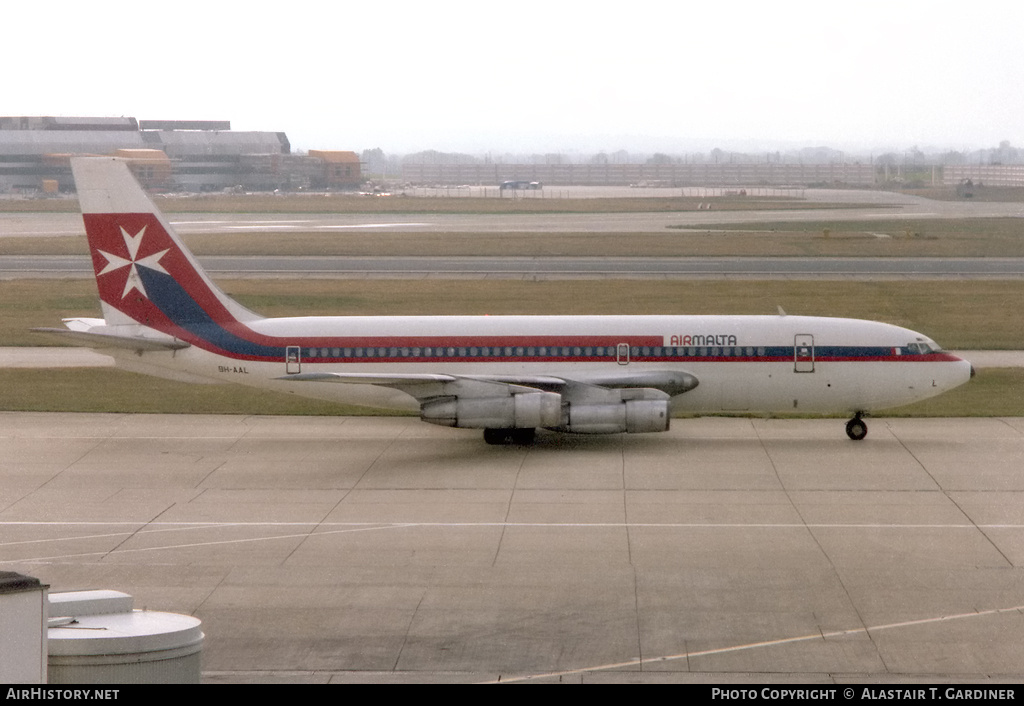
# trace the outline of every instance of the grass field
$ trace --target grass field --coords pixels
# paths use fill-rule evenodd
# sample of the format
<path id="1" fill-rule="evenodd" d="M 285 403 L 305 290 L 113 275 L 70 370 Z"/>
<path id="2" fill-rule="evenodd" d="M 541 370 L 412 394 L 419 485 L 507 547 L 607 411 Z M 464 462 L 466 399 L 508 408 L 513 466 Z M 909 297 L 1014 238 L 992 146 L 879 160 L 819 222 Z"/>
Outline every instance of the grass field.
<path id="1" fill-rule="evenodd" d="M 678 196 L 599 198 L 521 198 L 411 197 L 395 196 L 383 198 L 361 196 L 348 193 L 314 194 L 248 194 L 242 195 L 220 194 L 155 196 L 154 201 L 164 213 L 375 213 L 439 214 L 444 213 L 491 214 L 568 213 L 638 213 L 695 211 L 712 203 L 715 210 L 736 211 L 759 210 L 810 210 L 832 208 L 832 204 L 777 197 L 684 197 Z M 42 212 L 79 212 L 79 204 L 76 198 L 52 199 L 0 199 L 0 212 L 19 213 Z M 844 204 L 843 208 L 857 208 L 858 204 Z"/>

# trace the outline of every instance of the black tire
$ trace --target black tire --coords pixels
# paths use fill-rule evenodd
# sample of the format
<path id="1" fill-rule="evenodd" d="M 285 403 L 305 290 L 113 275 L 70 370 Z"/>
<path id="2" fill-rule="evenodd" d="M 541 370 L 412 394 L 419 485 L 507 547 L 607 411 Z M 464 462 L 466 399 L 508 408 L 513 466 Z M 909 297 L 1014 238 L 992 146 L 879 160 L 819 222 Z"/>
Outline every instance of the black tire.
<path id="1" fill-rule="evenodd" d="M 866 423 L 859 417 L 849 420 L 846 425 L 846 433 L 851 440 L 858 441 L 862 440 L 867 436 L 868 430 Z"/>
<path id="2" fill-rule="evenodd" d="M 532 428 L 518 429 L 494 428 L 484 429 L 484 439 L 487 444 L 492 445 L 529 445 L 533 443 L 536 430 Z"/>

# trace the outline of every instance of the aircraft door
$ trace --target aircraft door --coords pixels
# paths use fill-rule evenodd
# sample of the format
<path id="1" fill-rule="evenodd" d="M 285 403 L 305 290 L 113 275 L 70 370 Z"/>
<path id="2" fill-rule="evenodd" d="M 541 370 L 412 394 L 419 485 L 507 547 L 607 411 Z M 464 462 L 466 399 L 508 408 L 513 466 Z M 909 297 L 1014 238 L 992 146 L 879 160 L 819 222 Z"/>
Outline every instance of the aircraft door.
<path id="1" fill-rule="evenodd" d="M 301 350 L 299 346 L 288 346 L 286 349 L 285 363 L 286 361 L 286 374 L 297 374 L 301 372 Z"/>
<path id="2" fill-rule="evenodd" d="M 807 334 L 796 334 L 794 344 L 794 372 L 801 373 L 813 373 L 815 369 L 815 359 L 814 340 L 813 335 Z"/>
<path id="3" fill-rule="evenodd" d="M 630 361 L 630 345 L 627 343 L 620 343 L 617 345 L 616 354 L 618 365 L 628 365 Z"/>

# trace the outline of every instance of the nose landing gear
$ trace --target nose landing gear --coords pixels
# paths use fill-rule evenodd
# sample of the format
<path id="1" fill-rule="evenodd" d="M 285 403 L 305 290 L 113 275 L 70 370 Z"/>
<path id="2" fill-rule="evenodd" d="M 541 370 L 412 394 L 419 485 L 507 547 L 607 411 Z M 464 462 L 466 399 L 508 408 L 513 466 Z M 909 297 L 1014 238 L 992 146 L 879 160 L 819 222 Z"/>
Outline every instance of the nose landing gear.
<path id="1" fill-rule="evenodd" d="M 862 440 L 867 436 L 868 429 L 866 424 L 862 418 L 863 413 L 857 412 L 854 417 L 847 422 L 846 427 L 846 433 L 851 440 L 858 441 Z"/>

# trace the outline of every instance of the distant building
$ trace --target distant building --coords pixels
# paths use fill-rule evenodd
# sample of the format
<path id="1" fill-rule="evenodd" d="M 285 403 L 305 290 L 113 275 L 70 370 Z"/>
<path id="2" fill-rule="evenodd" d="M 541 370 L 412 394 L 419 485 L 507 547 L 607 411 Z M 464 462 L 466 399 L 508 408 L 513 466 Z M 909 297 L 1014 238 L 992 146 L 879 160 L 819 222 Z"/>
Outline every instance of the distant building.
<path id="1" fill-rule="evenodd" d="M 948 185 L 958 185 L 970 181 L 974 187 L 989 186 L 1012 187 L 1020 188 L 1024 186 L 1024 166 L 1020 165 L 958 165 L 943 167 L 943 184 Z"/>
<path id="2" fill-rule="evenodd" d="M 357 188 L 361 180 L 359 160 L 353 152 L 322 152 L 316 157 L 291 156 L 291 147 L 285 132 L 232 131 L 229 121 L 138 120 L 134 118 L 46 117 L 0 117 L 0 192 L 74 191 L 69 158 L 81 154 L 116 155 L 127 159 L 135 175 L 150 190 L 218 191 L 227 188 L 266 190 L 306 187 L 325 188 Z"/>
<path id="3" fill-rule="evenodd" d="M 840 185 L 870 186 L 876 182 L 875 167 L 870 164 L 796 164 L 750 163 L 696 164 L 670 163 L 621 164 L 602 163 L 594 164 L 513 164 L 473 163 L 435 163 L 404 160 L 402 166 L 402 179 L 409 183 L 434 185 L 473 184 L 540 183 L 553 186 L 568 185 L 632 185 L 644 183 L 678 187 L 691 186 L 745 187 L 750 186 L 801 187 L 812 185 Z"/>
<path id="4" fill-rule="evenodd" d="M 320 169 L 310 185 L 314 188 L 347 189 L 357 188 L 362 182 L 360 157 L 354 152 L 348 151 L 332 151 L 310 150 L 308 154 L 309 160 L 318 160 Z"/>

